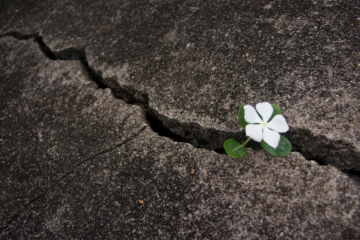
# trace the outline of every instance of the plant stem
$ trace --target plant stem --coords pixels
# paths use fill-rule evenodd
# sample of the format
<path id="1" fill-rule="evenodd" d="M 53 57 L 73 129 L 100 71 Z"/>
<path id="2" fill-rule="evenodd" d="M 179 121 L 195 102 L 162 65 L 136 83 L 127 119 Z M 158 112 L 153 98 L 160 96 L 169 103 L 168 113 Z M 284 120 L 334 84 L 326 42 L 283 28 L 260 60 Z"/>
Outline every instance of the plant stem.
<path id="1" fill-rule="evenodd" d="M 245 147 L 247 143 L 252 139 L 250 138 L 248 138 L 242 145 Z"/>

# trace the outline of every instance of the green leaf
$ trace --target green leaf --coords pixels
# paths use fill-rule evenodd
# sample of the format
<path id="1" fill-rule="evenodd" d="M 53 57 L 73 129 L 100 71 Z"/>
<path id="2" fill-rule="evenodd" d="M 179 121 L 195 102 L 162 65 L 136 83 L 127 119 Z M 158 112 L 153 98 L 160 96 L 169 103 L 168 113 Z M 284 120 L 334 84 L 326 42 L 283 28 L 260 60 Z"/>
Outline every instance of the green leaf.
<path id="1" fill-rule="evenodd" d="M 281 110 L 280 109 L 277 105 L 273 104 L 271 104 L 273 108 L 273 113 L 268 122 L 270 122 L 273 118 L 275 115 L 281 114 Z"/>
<path id="2" fill-rule="evenodd" d="M 270 146 L 263 140 L 260 142 L 261 145 L 267 152 L 276 157 L 284 157 L 290 154 L 292 147 L 292 146 L 289 140 L 283 136 L 281 135 L 279 136 L 281 136 L 279 144 L 276 149 Z"/>
<path id="3" fill-rule="evenodd" d="M 229 139 L 224 142 L 224 147 L 226 151 L 229 156 L 237 158 L 241 158 L 242 156 L 246 155 L 247 151 L 243 145 L 242 145 L 238 142 L 233 139 Z"/>
<path id="4" fill-rule="evenodd" d="M 240 123 L 245 130 L 246 125 L 249 124 L 245 121 L 244 114 L 244 106 L 248 104 L 244 104 L 242 105 L 241 105 L 238 111 L 238 118 Z"/>

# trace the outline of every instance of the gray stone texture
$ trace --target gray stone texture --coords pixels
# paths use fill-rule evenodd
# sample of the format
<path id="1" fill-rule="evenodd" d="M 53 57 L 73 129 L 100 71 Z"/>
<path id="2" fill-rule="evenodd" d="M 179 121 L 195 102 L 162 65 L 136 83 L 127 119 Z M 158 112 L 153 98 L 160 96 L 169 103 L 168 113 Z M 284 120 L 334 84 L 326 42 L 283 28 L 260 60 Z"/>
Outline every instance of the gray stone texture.
<path id="1" fill-rule="evenodd" d="M 165 1 L 5 1 L 0 2 L 0 81 L 0 138 L 1 143 L 0 218 L 2 239 L 211 239 L 360 239 L 359 157 L 360 139 L 359 111 L 359 73 L 360 69 L 359 42 L 360 4 L 356 1 Z M 224 140 L 232 135 L 243 141 L 245 134 L 237 120 L 237 109 L 242 103 L 255 104 L 264 100 L 280 106 L 291 128 L 287 135 L 297 151 L 284 158 L 274 158 L 253 144 L 246 156 L 239 160 L 211 151 L 220 148 Z M 186 143 L 158 135 L 147 118 L 149 113 Z M 356 170 L 353 175 L 343 170 Z M 328 164 L 321 165 L 311 159 Z"/>
<path id="2" fill-rule="evenodd" d="M 1 76 L 1 140 L 1 208 L 0 221 L 3 229 L 13 217 L 26 210 L 35 201 L 50 190 L 57 183 L 87 162 L 93 160 L 98 154 L 111 149 L 130 140 L 140 132 L 145 125 L 141 120 L 141 112 L 139 107 L 127 105 L 113 97 L 110 90 L 101 90 L 82 73 L 82 67 L 78 62 L 68 61 L 52 61 L 46 58 L 34 42 L 29 40 L 25 42 L 6 37 L 0 39 L 1 59 L 0 65 L 2 69 Z"/>
<path id="3" fill-rule="evenodd" d="M 173 131 L 183 136 L 188 133 L 177 125 L 193 123 L 199 128 L 200 135 L 207 135 L 208 129 L 230 132 L 240 131 L 236 113 L 239 106 L 244 103 L 251 104 L 266 101 L 279 105 L 290 125 L 291 131 L 287 136 L 307 158 L 318 159 L 342 169 L 360 170 L 359 153 L 359 83 L 359 33 L 358 28 L 360 12 L 358 1 L 298 1 L 286 0 L 277 2 L 267 1 L 201 1 L 197 0 L 181 1 L 35 1 L 12 3 L 6 12 L 8 21 L 2 21 L 2 32 L 17 31 L 24 33 L 40 33 L 51 48 L 57 51 L 72 47 L 85 47 L 90 65 L 101 72 L 104 78 L 112 78 L 122 86 L 128 86 L 148 94 L 150 105 Z M 213 148 L 218 148 L 225 139 L 220 139 Z M 217 141 L 217 137 L 212 137 L 211 142 Z"/>

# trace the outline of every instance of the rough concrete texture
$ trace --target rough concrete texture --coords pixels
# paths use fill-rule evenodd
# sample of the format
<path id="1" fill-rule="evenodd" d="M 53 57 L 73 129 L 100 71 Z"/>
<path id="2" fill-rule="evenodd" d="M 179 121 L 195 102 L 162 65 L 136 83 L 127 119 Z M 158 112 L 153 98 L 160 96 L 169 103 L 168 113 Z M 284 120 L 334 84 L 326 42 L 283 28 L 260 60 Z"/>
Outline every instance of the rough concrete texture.
<path id="1" fill-rule="evenodd" d="M 209 1 L 39 1 L 5 1 L 0 2 L 0 30 L 3 35 L 0 39 L 1 176 L 0 217 L 1 239 L 59 238 L 90 239 L 154 239 L 360 239 L 360 192 L 358 172 L 350 175 L 339 170 L 360 170 L 359 155 L 359 40 L 358 21 L 360 4 L 354 1 Z M 244 140 L 244 133 L 239 127 L 236 116 L 237 108 L 243 103 L 255 104 L 266 100 L 280 106 L 292 130 L 287 135 L 297 151 L 282 159 L 273 157 L 253 146 L 246 157 L 237 160 L 209 150 L 219 150 L 225 138 L 234 137 Z M 320 165 L 304 156 L 327 164 Z"/>
<path id="2" fill-rule="evenodd" d="M 360 170 L 359 156 L 360 152 L 359 77 L 360 65 L 358 28 L 360 12 L 359 1 L 297 1 L 291 0 L 275 1 L 239 1 L 233 0 L 201 1 L 197 0 L 179 1 L 80 1 L 36 1 L 4 3 L 4 15 L 8 17 L 2 22 L 2 32 L 17 31 L 24 33 L 40 33 L 51 48 L 57 51 L 69 48 L 85 46 L 90 66 L 101 72 L 103 78 L 110 78 L 121 86 L 129 87 L 148 95 L 150 106 L 168 128 L 185 138 L 194 145 L 214 149 L 220 148 L 229 133 L 234 134 L 240 130 L 235 112 L 242 103 L 254 104 L 264 101 L 279 104 L 292 129 L 287 136 L 308 159 L 316 159 L 343 169 Z M 187 131 L 190 125 L 197 134 Z"/>
<path id="3" fill-rule="evenodd" d="M 1 184 L 1 212 L 0 217 L 2 229 L 7 226 L 7 222 L 24 210 L 45 193 L 55 184 L 75 170 L 85 162 L 94 159 L 98 154 L 119 146 L 138 134 L 146 126 L 141 119 L 141 111 L 139 107 L 128 105 L 114 98 L 109 89 L 101 90 L 82 73 L 82 67 L 78 62 L 66 61 L 51 61 L 47 59 L 33 41 L 22 42 L 9 37 L 1 39 L 1 97 Z"/>
<path id="4" fill-rule="evenodd" d="M 347 239 L 360 237 L 359 185 L 333 166 L 319 166 L 316 162 L 307 160 L 297 152 L 285 158 L 274 158 L 262 151 L 249 150 L 249 154 L 240 161 L 205 149 L 198 149 L 186 143 L 179 143 L 158 135 L 146 126 L 139 107 L 126 104 L 112 95 L 109 90 L 97 89 L 81 70 L 83 66 L 73 61 L 49 61 L 32 40 L 20 41 L 7 37 L 0 40 L 2 74 L 3 90 L 7 95 L 1 113 L 1 170 L 1 238 L 6 239 L 58 238 L 73 239 L 116 239 L 131 238 L 192 239 L 196 238 L 221 239 L 295 238 L 302 239 Z"/>

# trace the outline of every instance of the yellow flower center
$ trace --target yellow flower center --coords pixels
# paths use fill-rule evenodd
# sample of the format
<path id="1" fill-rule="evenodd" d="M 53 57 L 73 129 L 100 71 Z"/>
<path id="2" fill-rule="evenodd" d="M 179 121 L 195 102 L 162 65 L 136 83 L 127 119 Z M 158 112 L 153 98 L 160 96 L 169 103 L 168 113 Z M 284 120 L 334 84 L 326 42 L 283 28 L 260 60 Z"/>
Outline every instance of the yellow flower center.
<path id="1" fill-rule="evenodd" d="M 261 124 L 264 126 L 266 126 L 266 123 L 264 122 Z"/>

